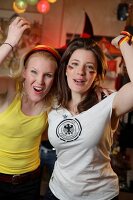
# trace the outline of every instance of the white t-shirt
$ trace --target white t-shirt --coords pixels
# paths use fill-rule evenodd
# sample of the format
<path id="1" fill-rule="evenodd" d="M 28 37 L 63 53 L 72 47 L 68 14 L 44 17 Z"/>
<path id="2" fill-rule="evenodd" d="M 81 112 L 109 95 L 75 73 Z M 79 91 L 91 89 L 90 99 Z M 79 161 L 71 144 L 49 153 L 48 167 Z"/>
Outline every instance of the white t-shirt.
<path id="1" fill-rule="evenodd" d="M 111 130 L 111 122 L 112 104 L 114 97 L 116 93 L 113 93 L 103 100 L 88 110 L 74 116 L 67 110 L 60 107 L 57 109 L 53 109 L 49 114 L 49 129 L 48 133 L 51 144 L 55 147 L 57 155 L 57 160 L 55 163 L 55 167 L 49 185 L 51 190 L 56 197 L 61 200 L 109 200 L 113 198 L 118 195 L 119 191 L 118 182 L 118 178 L 112 169 L 110 163 L 110 156 L 109 158 L 112 143 L 113 141 L 113 134 L 116 130 Z"/>

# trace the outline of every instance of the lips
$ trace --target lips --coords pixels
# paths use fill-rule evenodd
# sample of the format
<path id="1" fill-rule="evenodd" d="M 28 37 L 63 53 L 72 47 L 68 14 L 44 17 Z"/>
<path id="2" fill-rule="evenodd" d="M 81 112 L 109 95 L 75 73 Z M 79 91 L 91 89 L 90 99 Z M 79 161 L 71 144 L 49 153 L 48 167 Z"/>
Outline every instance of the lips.
<path id="1" fill-rule="evenodd" d="M 84 80 L 80 80 L 74 79 L 75 82 L 81 83 L 86 82 Z"/>
<path id="2" fill-rule="evenodd" d="M 85 80 L 77 79 L 73 79 L 76 84 L 80 85 L 85 83 Z"/>
<path id="3" fill-rule="evenodd" d="M 38 86 L 34 87 L 33 86 L 34 91 L 39 94 L 41 94 L 43 92 L 44 88 L 40 87 L 36 87 Z"/>

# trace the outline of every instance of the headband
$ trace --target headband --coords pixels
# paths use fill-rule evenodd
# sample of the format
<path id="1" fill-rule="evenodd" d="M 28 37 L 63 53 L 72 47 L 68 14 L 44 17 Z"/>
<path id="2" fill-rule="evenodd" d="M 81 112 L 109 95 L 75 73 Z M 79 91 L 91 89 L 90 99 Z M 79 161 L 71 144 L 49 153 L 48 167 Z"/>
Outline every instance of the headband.
<path id="1" fill-rule="evenodd" d="M 24 66 L 26 62 L 31 55 L 36 52 L 43 51 L 50 53 L 56 60 L 58 64 L 59 62 L 61 58 L 61 57 L 57 50 L 56 51 L 53 47 L 45 45 L 38 45 L 36 46 L 30 50 L 27 54 L 24 59 Z"/>

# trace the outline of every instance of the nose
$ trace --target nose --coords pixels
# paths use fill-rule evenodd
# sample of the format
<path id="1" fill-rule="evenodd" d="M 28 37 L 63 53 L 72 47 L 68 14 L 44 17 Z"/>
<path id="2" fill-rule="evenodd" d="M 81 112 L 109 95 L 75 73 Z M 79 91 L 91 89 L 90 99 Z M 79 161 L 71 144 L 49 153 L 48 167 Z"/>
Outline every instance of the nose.
<path id="1" fill-rule="evenodd" d="M 85 67 L 83 66 L 79 66 L 77 69 L 77 74 L 78 74 L 82 76 L 84 76 L 86 73 Z"/>
<path id="2" fill-rule="evenodd" d="M 42 75 L 38 76 L 37 81 L 38 84 L 43 85 L 44 85 L 44 77 L 45 76 Z"/>

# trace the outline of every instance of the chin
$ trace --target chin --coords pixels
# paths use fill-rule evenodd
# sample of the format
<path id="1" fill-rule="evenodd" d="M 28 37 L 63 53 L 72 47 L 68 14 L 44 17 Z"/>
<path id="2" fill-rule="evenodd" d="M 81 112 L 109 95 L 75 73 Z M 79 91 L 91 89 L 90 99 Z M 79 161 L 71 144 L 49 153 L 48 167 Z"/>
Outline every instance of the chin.
<path id="1" fill-rule="evenodd" d="M 31 98 L 31 101 L 36 103 L 42 101 L 44 98 L 45 97 L 41 98 L 42 97 L 37 98 L 33 97 L 35 98 Z"/>

